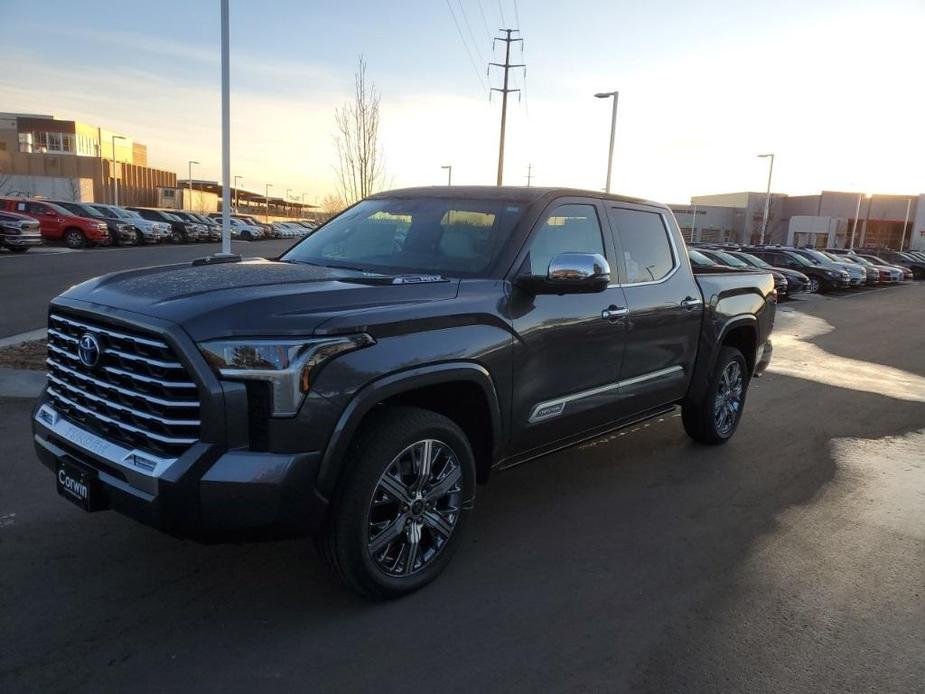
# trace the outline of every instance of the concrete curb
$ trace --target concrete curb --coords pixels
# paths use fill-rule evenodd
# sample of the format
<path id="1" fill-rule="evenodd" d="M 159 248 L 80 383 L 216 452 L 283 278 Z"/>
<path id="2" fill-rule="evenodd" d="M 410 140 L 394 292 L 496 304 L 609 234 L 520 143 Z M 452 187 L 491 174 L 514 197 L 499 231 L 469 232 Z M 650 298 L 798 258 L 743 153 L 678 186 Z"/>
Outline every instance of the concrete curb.
<path id="1" fill-rule="evenodd" d="M 4 368 L 0 368 L 0 397 L 13 398 L 34 398 L 38 396 L 46 382 L 46 372 L 42 371 Z"/>
<path id="2" fill-rule="evenodd" d="M 0 338 L 0 348 L 14 346 L 26 342 L 38 340 L 47 338 L 47 328 L 42 328 L 22 333 L 3 338 Z"/>

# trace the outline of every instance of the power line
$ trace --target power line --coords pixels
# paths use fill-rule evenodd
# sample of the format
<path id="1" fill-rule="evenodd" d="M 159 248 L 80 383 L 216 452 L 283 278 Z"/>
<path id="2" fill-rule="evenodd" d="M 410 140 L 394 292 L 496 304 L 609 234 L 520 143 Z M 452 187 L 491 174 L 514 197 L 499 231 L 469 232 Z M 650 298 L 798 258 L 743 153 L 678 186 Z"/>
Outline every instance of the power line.
<path id="1" fill-rule="evenodd" d="M 450 0 L 446 0 L 446 3 L 449 10 L 458 34 L 462 42 L 469 59 L 471 65 L 476 73 L 481 86 L 483 90 L 486 89 L 486 85 L 482 77 L 481 71 L 479 70 L 463 34 L 451 4 Z"/>
<path id="2" fill-rule="evenodd" d="M 491 88 L 491 92 L 499 91 L 502 95 L 502 105 L 500 131 L 497 179 L 497 185 L 501 187 L 503 179 L 504 148 L 505 144 L 506 124 L 508 93 L 521 91 L 515 88 L 509 88 L 509 72 L 511 68 L 524 68 L 525 64 L 510 64 L 510 47 L 512 43 L 523 42 L 522 38 L 512 38 L 511 34 L 520 32 L 515 29 L 501 29 L 500 31 L 506 35 L 502 37 L 496 37 L 495 41 L 502 41 L 505 45 L 505 59 L 504 63 L 489 62 L 489 70 L 491 66 L 503 68 L 503 88 Z"/>
<path id="3" fill-rule="evenodd" d="M 478 60 L 478 64 L 482 64 L 484 61 L 473 32 L 472 31 L 466 12 L 462 4 L 461 0 L 457 0 L 457 4 L 470 38 L 475 49 Z"/>
<path id="4" fill-rule="evenodd" d="M 498 0 L 498 3 L 502 26 L 505 26 L 507 23 L 504 17 L 504 11 L 503 7 L 502 0 Z"/>
<path id="5" fill-rule="evenodd" d="M 490 44 L 492 38 L 492 34 L 489 27 L 481 0 L 477 0 L 479 12 L 480 13 L 484 29 Z"/>
<path id="6" fill-rule="evenodd" d="M 514 9 L 515 15 L 515 25 L 518 30 L 520 27 L 519 12 L 518 7 L 517 0 L 513 0 Z"/>

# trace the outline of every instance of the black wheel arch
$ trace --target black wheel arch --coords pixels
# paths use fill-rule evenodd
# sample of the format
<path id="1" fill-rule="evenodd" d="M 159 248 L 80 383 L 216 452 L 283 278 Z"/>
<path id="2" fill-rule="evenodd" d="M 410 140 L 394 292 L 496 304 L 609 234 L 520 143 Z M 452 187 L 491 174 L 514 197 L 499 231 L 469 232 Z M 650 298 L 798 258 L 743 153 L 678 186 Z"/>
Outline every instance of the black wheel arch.
<path id="1" fill-rule="evenodd" d="M 701 338 L 701 344 L 687 396 L 684 402 L 699 402 L 708 388 L 713 371 L 723 347 L 729 346 L 738 349 L 745 359 L 749 376 L 754 373 L 759 339 L 759 327 L 757 318 L 753 315 L 748 314 L 732 318 L 723 325 L 715 338 L 703 332 Z"/>
<path id="2" fill-rule="evenodd" d="M 362 425 L 364 420 L 377 406 L 393 404 L 413 405 L 440 412 L 456 422 L 469 437 L 476 458 L 477 478 L 480 483 L 487 480 L 489 470 L 502 442 L 502 420 L 499 399 L 490 373 L 481 365 L 468 362 L 449 362 L 419 367 L 384 376 L 368 384 L 356 393 L 342 413 L 329 439 L 320 464 L 316 484 L 316 491 L 325 498 L 330 498 L 343 471 L 343 461 L 353 438 Z M 479 402 L 447 396 L 447 388 L 479 396 Z M 469 411 L 464 407 L 467 403 L 476 405 L 478 411 Z M 439 400 L 434 397 L 439 390 L 443 396 Z"/>

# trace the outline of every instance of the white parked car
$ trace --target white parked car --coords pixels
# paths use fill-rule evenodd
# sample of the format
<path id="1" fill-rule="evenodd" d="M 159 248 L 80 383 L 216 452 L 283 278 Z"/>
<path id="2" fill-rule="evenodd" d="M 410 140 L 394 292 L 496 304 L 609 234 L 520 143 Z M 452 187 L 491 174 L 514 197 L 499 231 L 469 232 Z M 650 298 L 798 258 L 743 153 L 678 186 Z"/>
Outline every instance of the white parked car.
<path id="1" fill-rule="evenodd" d="M 172 240 L 172 227 L 166 223 L 145 219 L 137 212 L 113 205 L 93 203 L 89 205 L 104 215 L 114 216 L 125 220 L 141 233 L 143 244 L 155 244 Z"/>

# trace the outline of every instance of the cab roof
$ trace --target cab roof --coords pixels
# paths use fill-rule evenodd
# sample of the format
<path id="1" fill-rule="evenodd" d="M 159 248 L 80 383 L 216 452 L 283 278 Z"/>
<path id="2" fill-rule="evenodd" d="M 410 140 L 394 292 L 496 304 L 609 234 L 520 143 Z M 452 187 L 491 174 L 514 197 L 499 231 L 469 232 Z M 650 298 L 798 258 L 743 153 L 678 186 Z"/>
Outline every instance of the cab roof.
<path id="1" fill-rule="evenodd" d="M 368 197 L 373 199 L 423 197 L 446 197 L 512 201 L 530 203 L 546 198 L 569 196 L 576 196 L 655 206 L 666 209 L 664 204 L 635 197 L 603 193 L 605 192 L 563 187 L 491 186 L 460 186 L 436 186 L 404 188 L 380 192 Z"/>

